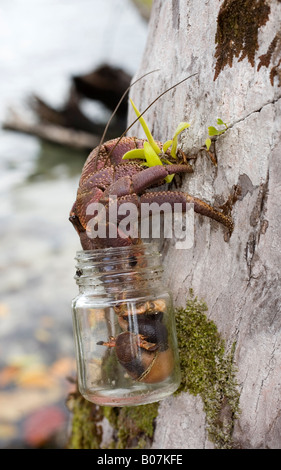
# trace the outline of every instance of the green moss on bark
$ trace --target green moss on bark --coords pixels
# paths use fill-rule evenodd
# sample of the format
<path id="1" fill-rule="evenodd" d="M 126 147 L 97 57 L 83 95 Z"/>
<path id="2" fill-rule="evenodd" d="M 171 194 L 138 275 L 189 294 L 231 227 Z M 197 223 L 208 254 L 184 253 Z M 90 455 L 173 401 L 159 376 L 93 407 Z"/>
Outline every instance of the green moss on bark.
<path id="1" fill-rule="evenodd" d="M 231 436 L 233 429 L 234 421 L 237 417 L 239 412 L 239 394 L 235 376 L 236 369 L 233 360 L 235 343 L 229 353 L 225 353 L 225 345 L 219 334 L 215 324 L 206 317 L 207 307 L 205 303 L 192 296 L 187 302 L 186 307 L 177 309 L 176 314 L 180 359 L 182 372 L 182 383 L 177 392 L 186 391 L 194 395 L 200 395 L 204 405 L 209 436 L 217 448 L 233 448 Z"/>
<path id="2" fill-rule="evenodd" d="M 69 449 L 99 449 L 103 448 L 102 441 L 102 421 L 105 417 L 109 422 L 113 429 L 113 437 L 111 442 L 107 447 L 113 449 L 146 448 L 151 446 L 154 430 L 155 419 L 158 413 L 158 403 L 156 403 L 134 407 L 125 407 L 121 408 L 117 407 L 101 406 L 94 405 L 82 397 L 78 391 L 68 398 L 68 407 L 73 414 L 71 434 L 68 445 Z"/>
<path id="3" fill-rule="evenodd" d="M 111 423 L 116 431 L 116 439 L 114 445 L 114 447 L 118 449 L 135 448 L 145 448 L 150 446 L 154 432 L 154 423 L 158 413 L 158 403 L 153 403 L 151 404 L 131 407 L 115 408 L 115 416 L 114 421 L 110 420 Z"/>
<path id="4" fill-rule="evenodd" d="M 72 423 L 72 430 L 68 446 L 69 449 L 99 449 L 102 439 L 102 429 L 99 423 L 103 417 L 101 409 L 97 406 L 84 399 L 79 393 L 75 393 L 68 398 L 68 407 L 73 414 Z"/>

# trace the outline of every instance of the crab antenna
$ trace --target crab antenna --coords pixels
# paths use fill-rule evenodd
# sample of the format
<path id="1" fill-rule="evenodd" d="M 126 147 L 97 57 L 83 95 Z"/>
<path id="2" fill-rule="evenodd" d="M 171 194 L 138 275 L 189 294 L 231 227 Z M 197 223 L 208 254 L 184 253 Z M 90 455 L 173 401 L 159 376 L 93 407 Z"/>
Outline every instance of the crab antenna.
<path id="1" fill-rule="evenodd" d="M 195 73 L 183 79 L 167 89 L 159 95 L 156 99 L 152 101 L 142 113 L 138 116 L 122 134 L 110 152 L 106 159 L 105 164 L 110 156 L 113 151 L 119 143 L 122 138 L 133 125 L 140 119 L 153 104 L 165 94 L 185 81 L 194 76 L 198 74 L 198 72 Z"/>
<path id="2" fill-rule="evenodd" d="M 155 69 L 143 75 L 130 84 L 130 85 L 125 91 L 121 97 L 115 108 L 108 121 L 103 132 L 98 148 L 97 156 L 98 154 L 99 156 L 99 152 L 102 145 L 104 141 L 106 133 L 112 120 L 116 113 L 124 98 L 129 91 L 132 86 L 139 81 L 148 75 L 155 72 L 161 70 L 159 69 Z M 95 165 L 96 167 L 96 163 L 95 161 Z M 122 137 L 124 135 L 123 133 Z"/>

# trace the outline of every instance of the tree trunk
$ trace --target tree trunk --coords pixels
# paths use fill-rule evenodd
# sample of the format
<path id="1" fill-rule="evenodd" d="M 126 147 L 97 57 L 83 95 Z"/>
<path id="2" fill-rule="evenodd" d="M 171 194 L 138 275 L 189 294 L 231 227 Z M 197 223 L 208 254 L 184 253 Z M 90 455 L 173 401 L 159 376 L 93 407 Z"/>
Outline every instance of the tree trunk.
<path id="1" fill-rule="evenodd" d="M 281 212 L 277 202 L 281 194 L 281 146 L 280 142 L 281 126 L 280 99 L 281 95 L 280 40 L 281 8 L 280 0 L 264 1 L 215 0 L 211 2 L 202 0 L 174 1 L 154 0 L 148 37 L 142 63 L 137 76 L 157 68 L 161 69 L 136 84 L 131 90 L 133 100 L 141 111 L 163 91 L 183 78 L 194 73 L 198 74 L 161 98 L 146 114 L 145 118 L 155 139 L 164 141 L 171 137 L 179 122 L 184 120 L 192 124 L 182 136 L 181 147 L 187 155 L 197 155 L 194 173 L 186 178 L 181 189 L 214 205 L 221 205 L 236 191 L 238 198 L 232 209 L 235 227 L 230 239 L 225 242 L 223 226 L 195 214 L 195 245 L 189 250 L 176 250 L 172 241 L 166 240 L 163 247 L 166 281 L 173 293 L 176 306 L 184 306 L 190 289 L 208 305 L 207 317 L 215 323 L 228 351 L 235 345 L 236 380 L 238 385 L 240 413 L 230 427 L 232 435 L 232 446 L 238 448 L 281 448 L 281 404 L 280 381 L 281 352 L 280 279 L 281 253 Z M 207 421 L 201 396 L 186 392 L 160 402 L 152 448 L 210 448 L 214 446 L 207 431 Z M 217 162 L 216 167 L 202 148 L 208 135 L 208 125 L 223 129 L 215 123 L 218 117 L 228 124 L 228 130 L 217 137 L 214 145 Z M 143 136 L 140 127 L 136 124 L 130 131 L 131 135 Z M 136 118 L 131 110 L 128 122 Z M 227 419 L 233 419 L 233 412 Z"/>
<path id="2" fill-rule="evenodd" d="M 180 189 L 213 205 L 231 209 L 235 227 L 230 238 L 225 237 L 225 228 L 217 222 L 195 214 L 195 239 L 192 249 L 176 250 L 173 240 L 165 240 L 162 248 L 165 268 L 165 281 L 173 293 L 175 306 L 182 309 L 177 320 L 184 386 L 180 393 L 160 402 L 158 409 L 150 407 L 151 417 L 155 424 L 154 435 L 151 430 L 144 432 L 143 421 L 133 426 L 136 410 L 104 410 L 101 426 L 110 423 L 117 429 L 127 420 L 126 432 L 119 435 L 117 447 L 135 446 L 135 429 L 142 431 L 142 445 L 148 445 L 147 436 L 153 449 L 230 448 L 281 448 L 281 404 L 280 381 L 281 352 L 280 279 L 281 253 L 281 212 L 277 202 L 281 194 L 281 142 L 281 115 L 280 108 L 281 86 L 280 54 L 281 46 L 281 0 L 188 0 L 154 0 L 145 52 L 136 78 L 151 70 L 160 69 L 137 83 L 131 90 L 131 96 L 141 112 L 163 91 L 191 74 L 197 74 L 165 95 L 146 113 L 145 118 L 155 139 L 165 141 L 171 138 L 179 122 L 187 120 L 192 126 L 181 134 L 181 149 L 189 156 L 195 156 L 193 174 L 186 176 Z M 216 125 L 219 117 L 228 125 L 227 130 L 213 139 L 211 149 L 217 161 L 217 166 L 203 149 L 208 133 L 208 126 L 225 127 Z M 137 123 L 130 131 L 130 135 L 144 136 Z M 136 119 L 132 109 L 129 114 L 129 123 Z M 190 298 L 190 288 L 197 298 Z M 107 447 L 106 438 L 100 446 Z M 240 413 L 236 412 L 238 398 Z M 201 351 L 210 351 L 206 357 Z"/>

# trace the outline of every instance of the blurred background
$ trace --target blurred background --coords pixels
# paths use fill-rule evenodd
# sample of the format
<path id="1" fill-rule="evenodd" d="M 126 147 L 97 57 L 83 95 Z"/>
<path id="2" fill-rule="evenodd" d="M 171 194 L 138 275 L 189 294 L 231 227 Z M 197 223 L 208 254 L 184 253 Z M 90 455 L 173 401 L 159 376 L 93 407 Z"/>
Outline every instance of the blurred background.
<path id="1" fill-rule="evenodd" d="M 76 378 L 71 311 L 71 300 L 79 293 L 75 281 L 75 252 L 80 249 L 78 237 L 67 217 L 75 199 L 82 166 L 91 148 L 96 145 L 113 107 L 139 66 L 145 43 L 151 1 L 112 0 L 0 0 L 0 125 L 0 238 L 1 244 L 0 267 L 1 272 L 0 295 L 0 448 L 62 448 L 66 446 L 70 417 L 65 401 L 74 386 L 71 380 Z M 118 135 L 126 126 L 126 105 L 112 124 L 109 137 Z"/>

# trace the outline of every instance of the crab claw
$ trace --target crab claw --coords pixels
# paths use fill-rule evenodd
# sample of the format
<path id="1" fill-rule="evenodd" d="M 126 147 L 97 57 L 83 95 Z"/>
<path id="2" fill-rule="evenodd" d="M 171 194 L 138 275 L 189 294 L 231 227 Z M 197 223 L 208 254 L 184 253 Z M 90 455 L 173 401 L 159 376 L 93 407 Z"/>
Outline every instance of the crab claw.
<path id="1" fill-rule="evenodd" d="M 139 334 L 138 337 L 138 343 L 140 347 L 148 351 L 154 351 L 159 348 L 158 347 L 157 343 L 152 343 L 145 340 L 145 336 Z"/>

